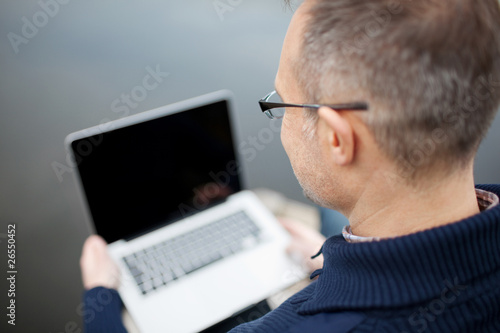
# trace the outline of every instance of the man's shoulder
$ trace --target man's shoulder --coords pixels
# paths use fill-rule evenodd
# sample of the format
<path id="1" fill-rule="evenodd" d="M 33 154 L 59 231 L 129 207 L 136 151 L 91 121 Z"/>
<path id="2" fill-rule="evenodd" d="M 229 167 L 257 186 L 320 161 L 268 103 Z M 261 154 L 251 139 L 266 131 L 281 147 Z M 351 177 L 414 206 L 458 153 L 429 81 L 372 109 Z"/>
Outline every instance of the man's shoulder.
<path id="1" fill-rule="evenodd" d="M 271 332 L 289 333 L 310 332 L 331 332 L 333 326 L 336 333 L 348 332 L 364 320 L 366 317 L 363 313 L 353 312 L 338 312 L 332 313 L 324 312 L 313 315 L 302 315 L 298 313 L 298 310 L 303 303 L 311 298 L 318 283 L 314 282 L 294 295 L 284 302 L 277 308 L 264 316 L 254 321 L 238 326 L 230 332 L 235 333 L 258 332 L 262 333 Z"/>
<path id="2" fill-rule="evenodd" d="M 297 310 L 301 304 L 310 298 L 313 293 L 316 286 L 316 282 L 313 282 L 306 287 L 289 298 L 278 307 L 264 316 L 254 321 L 240 325 L 233 329 L 231 333 L 262 332 L 286 332 L 290 330 L 290 328 L 296 326 L 303 318 L 297 312 Z"/>
<path id="3" fill-rule="evenodd" d="M 288 331 L 290 333 L 312 332 L 319 333 L 328 333 L 332 332 L 332 327 L 335 327 L 335 333 L 348 333 L 366 319 L 366 315 L 361 312 L 335 312 L 331 313 L 327 312 L 323 312 L 310 316 L 304 316 L 303 320 Z"/>

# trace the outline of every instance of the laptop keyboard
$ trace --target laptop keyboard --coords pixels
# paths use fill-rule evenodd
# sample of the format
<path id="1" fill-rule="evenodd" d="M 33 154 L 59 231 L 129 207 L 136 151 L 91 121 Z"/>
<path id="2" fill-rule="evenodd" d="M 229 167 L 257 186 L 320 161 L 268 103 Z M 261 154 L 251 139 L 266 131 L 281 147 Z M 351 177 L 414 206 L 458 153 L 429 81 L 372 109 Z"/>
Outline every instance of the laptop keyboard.
<path id="1" fill-rule="evenodd" d="M 127 256 L 123 258 L 142 293 L 146 294 L 162 287 L 173 281 L 193 272 L 216 261 L 256 245 L 259 241 L 260 230 L 244 211 L 240 211 L 234 214 L 213 222 L 171 239 L 159 243 Z"/>

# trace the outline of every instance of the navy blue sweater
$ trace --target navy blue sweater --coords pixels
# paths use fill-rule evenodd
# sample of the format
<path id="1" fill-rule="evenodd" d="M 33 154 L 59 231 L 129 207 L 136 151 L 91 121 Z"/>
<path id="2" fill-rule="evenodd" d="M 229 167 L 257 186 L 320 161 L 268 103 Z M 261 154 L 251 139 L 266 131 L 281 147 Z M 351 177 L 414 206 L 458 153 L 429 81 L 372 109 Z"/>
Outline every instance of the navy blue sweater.
<path id="1" fill-rule="evenodd" d="M 342 236 L 332 236 L 323 245 L 324 267 L 312 274 L 319 277 L 316 281 L 283 303 L 280 307 L 255 321 L 237 327 L 230 332 L 385 332 L 500 332 L 500 205 L 474 216 L 452 224 L 397 238 L 367 243 L 347 243 Z M 124 331 L 119 314 L 121 302 L 117 294 L 102 311 L 96 312 L 95 317 L 86 323 L 87 332 L 117 332 Z M 500 185 L 484 185 L 477 187 L 500 195 Z M 100 287 L 86 292 L 85 297 L 97 297 Z"/>

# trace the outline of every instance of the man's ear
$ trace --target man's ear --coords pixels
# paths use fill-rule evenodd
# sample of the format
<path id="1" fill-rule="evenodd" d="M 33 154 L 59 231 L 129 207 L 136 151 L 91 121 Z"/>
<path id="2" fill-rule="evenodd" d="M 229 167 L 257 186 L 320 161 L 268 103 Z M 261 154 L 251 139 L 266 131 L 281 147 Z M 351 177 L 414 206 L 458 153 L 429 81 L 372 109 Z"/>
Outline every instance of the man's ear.
<path id="1" fill-rule="evenodd" d="M 319 118 L 326 124 L 326 132 L 329 147 L 335 162 L 339 165 L 347 165 L 351 163 L 353 159 L 355 146 L 353 129 L 349 121 L 341 116 L 337 111 L 327 107 L 321 107 L 318 111 Z"/>

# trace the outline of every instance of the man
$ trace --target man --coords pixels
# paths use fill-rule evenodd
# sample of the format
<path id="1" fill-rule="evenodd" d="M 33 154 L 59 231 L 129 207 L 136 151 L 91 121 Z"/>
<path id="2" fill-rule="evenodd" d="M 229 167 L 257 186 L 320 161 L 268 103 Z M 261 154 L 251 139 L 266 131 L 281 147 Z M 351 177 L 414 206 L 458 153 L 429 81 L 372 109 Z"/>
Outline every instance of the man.
<path id="1" fill-rule="evenodd" d="M 238 332 L 500 332 L 500 185 L 473 186 L 473 158 L 500 105 L 500 8 L 497 0 L 443 0 L 439 1 L 381 0 L 306 0 L 295 13 L 286 36 L 275 84 L 277 91 L 285 103 L 315 103 L 324 105 L 366 103 L 369 110 L 357 110 L 341 107 L 287 108 L 283 118 L 281 140 L 305 195 L 320 205 L 340 211 L 350 220 L 342 235 L 328 238 L 321 248 L 324 265 L 312 274 L 317 280 L 264 317 L 235 328 Z M 97 286 L 115 287 L 102 241 L 94 236 L 86 242 L 81 260 L 84 284 L 87 289 Z M 319 241 L 314 235 L 301 237 L 296 225 L 286 224 L 301 243 L 293 246 L 311 248 Z"/>

